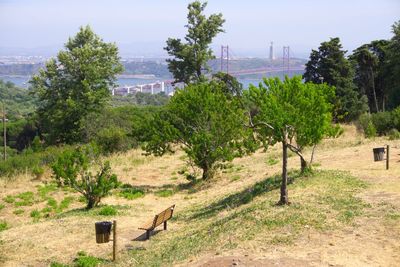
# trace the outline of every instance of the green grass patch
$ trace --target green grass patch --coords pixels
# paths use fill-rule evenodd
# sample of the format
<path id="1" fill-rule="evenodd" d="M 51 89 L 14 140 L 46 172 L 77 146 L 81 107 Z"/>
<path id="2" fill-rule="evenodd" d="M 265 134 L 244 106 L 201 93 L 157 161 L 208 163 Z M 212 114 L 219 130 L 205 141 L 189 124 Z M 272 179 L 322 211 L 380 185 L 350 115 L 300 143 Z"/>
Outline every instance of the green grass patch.
<path id="1" fill-rule="evenodd" d="M 145 193 L 144 190 L 137 188 L 131 187 L 127 187 L 129 188 L 124 188 L 120 191 L 118 195 L 121 197 L 125 198 L 129 200 L 131 200 L 139 198 L 144 197 Z"/>
<path id="2" fill-rule="evenodd" d="M 279 161 L 277 158 L 273 157 L 268 157 L 267 160 L 267 165 L 272 166 L 272 165 L 276 165 Z"/>
<path id="3" fill-rule="evenodd" d="M 231 175 L 230 181 L 233 182 L 241 179 L 241 176 L 239 175 L 233 175 L 232 177 Z"/>
<path id="4" fill-rule="evenodd" d="M 169 197 L 173 195 L 174 193 L 174 191 L 170 189 L 161 189 L 163 190 L 159 190 L 154 193 L 156 196 L 161 197 Z"/>
<path id="5" fill-rule="evenodd" d="M 4 204 L 0 204 L 0 210 L 1 210 L 6 207 L 5 206 Z"/>
<path id="6" fill-rule="evenodd" d="M 98 212 L 98 215 L 107 216 L 114 216 L 118 214 L 118 213 L 117 209 L 112 206 L 106 206 L 102 207 Z"/>
<path id="7" fill-rule="evenodd" d="M 15 197 L 11 195 L 7 195 L 7 196 L 3 198 L 3 201 L 10 204 L 15 202 Z"/>
<path id="8" fill-rule="evenodd" d="M 41 217 L 41 214 L 39 210 L 35 209 L 36 210 L 32 210 L 30 214 L 30 217 L 33 218 L 34 221 L 38 221 Z"/>
<path id="9" fill-rule="evenodd" d="M 316 171 L 306 177 L 302 177 L 297 173 L 290 173 L 289 198 L 291 205 L 285 206 L 278 206 L 280 180 L 279 176 L 270 177 L 243 190 L 224 196 L 219 199 L 199 204 L 182 211 L 175 216 L 174 223 L 179 223 L 181 229 L 171 232 L 166 232 L 161 235 L 154 236 L 145 250 L 133 250 L 130 256 L 137 260 L 139 266 L 161 266 L 172 265 L 211 249 L 228 250 L 236 247 L 240 244 L 245 247 L 246 241 L 255 240 L 264 244 L 292 244 L 304 229 L 314 229 L 318 231 L 324 231 L 354 223 L 354 218 L 363 214 L 366 204 L 354 196 L 368 185 L 346 173 L 330 171 Z"/>
<path id="10" fill-rule="evenodd" d="M 29 206 L 33 205 L 35 200 L 34 197 L 34 193 L 30 191 L 26 192 L 24 192 L 19 194 L 15 196 L 15 200 L 14 204 L 16 207 L 25 206 Z"/>
<path id="11" fill-rule="evenodd" d="M 24 210 L 22 209 L 17 209 L 12 212 L 16 215 L 20 215 L 24 213 Z"/>
<path id="12" fill-rule="evenodd" d="M 54 192 L 58 190 L 57 184 L 53 183 L 48 183 L 50 184 L 40 185 L 38 187 L 38 193 L 41 198 L 41 199 L 45 200 L 47 198 L 48 194 Z"/>
<path id="13" fill-rule="evenodd" d="M 5 230 L 9 228 L 9 227 L 6 221 L 0 221 L 0 232 Z"/>

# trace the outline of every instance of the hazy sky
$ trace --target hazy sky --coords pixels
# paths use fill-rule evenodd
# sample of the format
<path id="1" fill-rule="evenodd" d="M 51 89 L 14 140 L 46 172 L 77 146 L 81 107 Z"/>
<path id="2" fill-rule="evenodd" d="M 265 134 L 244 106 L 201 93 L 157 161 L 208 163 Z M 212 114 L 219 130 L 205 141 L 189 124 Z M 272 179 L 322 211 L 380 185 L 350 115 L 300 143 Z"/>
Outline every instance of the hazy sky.
<path id="1" fill-rule="evenodd" d="M 318 47 L 319 43 L 333 37 L 340 37 L 345 48 L 351 50 L 362 44 L 372 40 L 391 37 L 391 26 L 396 20 L 400 20 L 400 0 L 259 0 L 208 0 L 207 14 L 221 12 L 226 20 L 224 27 L 226 31 L 215 39 L 213 47 L 217 48 L 222 44 L 228 44 L 237 55 L 258 55 L 267 54 L 269 43 L 274 40 L 276 54 L 280 53 L 282 45 L 289 45 L 296 56 L 308 55 L 310 49 Z M 89 24 L 104 40 L 116 42 L 120 46 L 123 53 L 129 52 L 134 55 L 149 54 L 161 55 L 165 53 L 162 49 L 168 37 L 182 37 L 185 32 L 187 5 L 190 1 L 180 0 L 133 0 L 129 1 L 117 0 L 0 0 L 0 49 L 11 48 L 61 47 L 69 37 L 76 33 L 80 25 Z"/>

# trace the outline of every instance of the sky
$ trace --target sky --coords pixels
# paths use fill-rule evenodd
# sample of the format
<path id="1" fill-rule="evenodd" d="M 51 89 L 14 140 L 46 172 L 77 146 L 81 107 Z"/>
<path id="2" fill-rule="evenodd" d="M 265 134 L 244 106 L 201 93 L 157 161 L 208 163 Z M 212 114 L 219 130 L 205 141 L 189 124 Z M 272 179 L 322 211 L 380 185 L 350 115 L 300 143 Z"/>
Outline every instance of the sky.
<path id="1" fill-rule="evenodd" d="M 120 49 L 122 56 L 166 56 L 163 48 L 168 37 L 183 37 L 186 29 L 187 4 L 191 1 L 181 0 L 55 0 L 0 0 L 0 54 L 15 53 L 46 53 L 55 54 L 71 36 L 76 33 L 81 25 L 88 25 L 107 42 L 116 42 Z M 308 57 L 311 49 L 316 49 L 321 42 L 326 41 L 331 37 L 340 37 L 344 48 L 350 51 L 365 43 L 378 39 L 388 39 L 392 36 L 391 25 L 400 19 L 400 0 L 252 0 L 209 0 L 206 13 L 222 13 L 226 21 L 224 25 L 225 32 L 216 37 L 212 45 L 217 54 L 221 45 L 229 45 L 234 56 L 268 56 L 270 42 L 273 41 L 276 55 L 280 54 L 283 46 L 290 46 L 293 55 L 300 57 Z"/>

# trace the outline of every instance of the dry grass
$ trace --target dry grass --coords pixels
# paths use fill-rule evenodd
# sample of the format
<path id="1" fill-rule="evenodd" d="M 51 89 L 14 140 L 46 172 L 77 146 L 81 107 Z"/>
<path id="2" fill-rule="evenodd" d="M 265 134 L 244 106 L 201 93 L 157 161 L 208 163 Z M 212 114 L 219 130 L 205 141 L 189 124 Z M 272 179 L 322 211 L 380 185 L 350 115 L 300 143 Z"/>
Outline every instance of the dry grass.
<path id="1" fill-rule="evenodd" d="M 188 181 L 178 172 L 186 167 L 182 152 L 160 158 L 143 156 L 141 150 L 133 150 L 123 154 L 114 155 L 109 158 L 114 171 L 123 182 L 145 189 L 144 197 L 131 200 L 121 197 L 116 193 L 104 199 L 103 204 L 115 206 L 119 214 L 109 217 L 96 215 L 96 211 L 88 213 L 80 210 L 84 205 L 75 193 L 58 190 L 49 193 L 59 204 L 67 195 L 76 199 L 63 211 L 35 221 L 29 214 L 34 210 L 41 210 L 47 206 L 47 200 L 41 202 L 37 187 L 51 180 L 47 172 L 42 181 L 34 181 L 27 175 L 21 175 L 8 181 L 0 180 L 0 205 L 5 205 L 0 211 L 0 221 L 6 221 L 9 228 L 0 232 L 0 265 L 9 266 L 29 265 L 34 266 L 47 266 L 53 261 L 70 263 L 80 250 L 97 257 L 110 258 L 111 244 L 96 245 L 94 235 L 94 221 L 117 219 L 119 230 L 118 246 L 122 258 L 119 265 L 131 266 L 135 261 L 128 249 L 135 251 L 140 247 L 152 252 L 158 243 L 185 236 L 189 232 L 194 236 L 203 232 L 194 220 L 188 220 L 188 226 L 184 224 L 190 215 L 229 195 L 244 192 L 259 182 L 280 172 L 281 164 L 281 147 L 277 145 L 266 152 L 261 151 L 250 156 L 234 160 L 232 165 L 221 171 L 213 181 L 197 185 L 193 188 L 181 187 Z M 314 161 L 320 170 L 334 169 L 346 171 L 370 185 L 350 195 L 363 200 L 362 212 L 346 223 L 338 219 L 335 212 L 328 214 L 325 208 L 331 206 L 312 202 L 328 200 L 318 200 L 317 195 L 330 194 L 328 188 L 312 183 L 302 187 L 300 182 L 292 187 L 289 193 L 294 205 L 284 208 L 292 211 L 299 218 L 306 218 L 307 224 L 285 224 L 274 234 L 261 231 L 259 235 L 252 236 L 251 232 L 237 232 L 228 237 L 223 230 L 214 243 L 215 247 L 199 250 L 194 257 L 191 253 L 177 258 L 184 265 L 200 264 L 219 255 L 225 256 L 234 255 L 275 259 L 289 256 L 298 259 L 302 259 L 318 265 L 339 264 L 347 266 L 357 266 L 376 265 L 389 266 L 398 259 L 400 243 L 399 215 L 400 207 L 400 147 L 397 141 L 389 141 L 383 138 L 368 141 L 358 134 L 353 126 L 345 126 L 345 133 L 341 138 L 325 140 L 317 148 Z M 221 223 L 217 228 L 238 229 L 241 223 L 240 217 L 229 220 L 234 214 L 249 218 L 248 223 L 252 222 L 251 218 L 269 218 L 279 220 L 281 210 L 273 205 L 278 198 L 277 190 L 249 199 L 249 203 L 228 209 L 223 209 L 203 219 L 206 226 Z M 169 226 L 170 231 L 158 233 L 150 242 L 131 241 L 143 233 L 136 229 L 155 214 L 171 204 L 177 204 L 176 218 Z M 384 162 L 372 162 L 372 147 L 391 144 L 391 168 L 386 172 Z M 12 203 L 3 202 L 6 195 L 14 196 L 27 191 L 33 192 L 37 201 L 33 205 L 17 207 Z M 293 155 L 289 160 L 289 168 L 299 169 L 299 159 Z M 165 198 L 154 193 L 171 189 L 175 193 Z M 307 227 L 309 216 L 319 227 Z M 331 220 L 321 221 L 317 215 L 321 213 Z M 14 214 L 16 209 L 24 209 L 23 214 Z M 297 205 L 309 200 L 310 206 Z M 310 150 L 306 150 L 306 155 L 310 156 Z M 271 158 L 279 162 L 274 165 Z M 314 211 L 317 206 L 322 211 Z M 252 204 L 254 209 L 248 211 Z"/>

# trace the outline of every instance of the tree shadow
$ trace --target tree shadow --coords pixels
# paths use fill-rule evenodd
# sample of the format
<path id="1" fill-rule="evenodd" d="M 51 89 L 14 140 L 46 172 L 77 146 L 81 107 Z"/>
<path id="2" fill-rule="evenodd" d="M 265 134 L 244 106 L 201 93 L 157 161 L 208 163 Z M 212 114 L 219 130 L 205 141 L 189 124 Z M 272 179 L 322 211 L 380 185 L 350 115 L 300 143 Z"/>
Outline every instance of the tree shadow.
<path id="1" fill-rule="evenodd" d="M 228 208 L 236 208 L 242 205 L 246 204 L 250 202 L 256 197 L 267 192 L 271 191 L 280 187 L 281 183 L 281 175 L 275 175 L 265 179 L 262 181 L 258 182 L 251 186 L 241 191 L 227 196 L 199 210 L 189 217 L 189 219 L 199 219 L 208 218 L 215 215 L 221 211 Z M 301 175 L 297 173 L 295 174 L 291 174 L 291 177 L 288 177 L 288 184 L 292 183 L 292 182 Z"/>
<path id="2" fill-rule="evenodd" d="M 143 232 L 143 233 L 133 238 L 131 241 L 147 241 L 148 239 L 146 237 L 146 232 Z M 162 230 L 152 230 L 150 234 L 150 239 L 153 236 L 157 235 L 158 233 L 164 231 Z"/>

